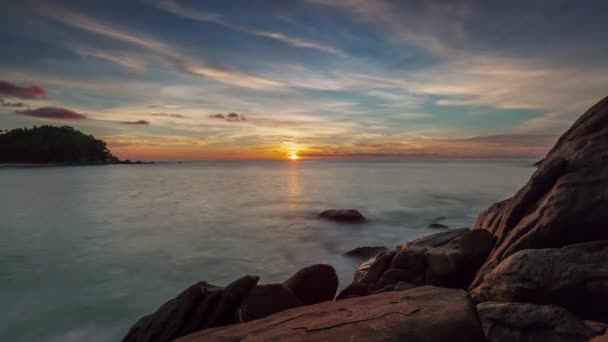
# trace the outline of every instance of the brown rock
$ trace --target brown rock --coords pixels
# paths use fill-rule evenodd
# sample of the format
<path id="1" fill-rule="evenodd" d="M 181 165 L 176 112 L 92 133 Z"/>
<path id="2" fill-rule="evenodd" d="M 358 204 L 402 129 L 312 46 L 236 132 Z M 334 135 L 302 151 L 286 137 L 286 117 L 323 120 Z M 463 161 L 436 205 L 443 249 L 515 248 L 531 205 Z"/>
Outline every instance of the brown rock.
<path id="1" fill-rule="evenodd" d="M 333 266 L 322 264 L 311 265 L 300 270 L 287 280 L 283 284 L 293 292 L 300 300 L 305 305 L 309 305 L 331 300 L 335 297 L 339 281 Z"/>
<path id="2" fill-rule="evenodd" d="M 502 261 L 518 251 L 526 249 L 557 248 L 572 244 L 608 239 L 608 230 L 606 224 L 608 220 L 608 195 L 606 191 L 608 183 L 608 96 L 592 107 L 575 122 L 572 126 L 557 142 L 544 159 L 529 181 L 513 198 L 495 205 L 479 216 L 476 227 L 488 229 L 499 239 L 472 285 L 473 288 L 478 286 L 486 275 Z"/>
<path id="3" fill-rule="evenodd" d="M 304 305 L 293 292 L 282 284 L 266 284 L 256 286 L 250 291 L 248 296 L 243 301 L 239 310 L 239 318 L 240 322 L 246 322 L 266 317 L 275 313 Z"/>
<path id="4" fill-rule="evenodd" d="M 183 342 L 212 341 L 364 341 L 374 342 L 381 341 L 450 341 L 454 342 L 465 341 L 485 341 L 473 302 L 465 291 L 425 286 L 402 292 L 391 292 L 339 301 L 322 303 L 288 310 L 263 319 L 242 324 L 205 330 L 177 340 Z"/>
<path id="5" fill-rule="evenodd" d="M 203 282 L 198 283 L 185 290 L 175 298 L 165 303 L 154 313 L 140 319 L 129 331 L 123 340 L 131 342 L 168 341 L 207 328 L 236 323 L 235 316 L 237 310 L 243 299 L 256 284 L 260 278 L 252 276 L 244 276 L 227 286 L 226 289 Z"/>
<path id="6" fill-rule="evenodd" d="M 591 338 L 600 334 L 578 319 L 571 313 L 560 307 L 549 305 L 539 305 L 520 303 L 506 303 L 487 302 L 478 304 L 477 309 L 488 342 L 525 342 L 530 341 L 581 342 L 587 341 Z"/>
<path id="7" fill-rule="evenodd" d="M 575 313 L 580 317 L 587 319 L 608 320 L 608 240 L 574 245 L 556 249 L 522 250 L 510 256 L 504 260 L 490 272 L 485 275 L 481 283 L 470 291 L 471 295 L 480 302 L 487 301 L 509 302 L 513 301 L 543 304 L 553 304 L 561 306 Z"/>

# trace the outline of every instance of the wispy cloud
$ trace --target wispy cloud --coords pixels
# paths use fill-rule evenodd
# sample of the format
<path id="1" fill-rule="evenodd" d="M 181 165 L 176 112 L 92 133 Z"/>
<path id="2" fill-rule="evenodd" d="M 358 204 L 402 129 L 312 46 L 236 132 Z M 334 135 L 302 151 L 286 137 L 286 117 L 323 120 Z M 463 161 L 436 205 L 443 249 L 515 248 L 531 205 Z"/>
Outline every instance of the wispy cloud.
<path id="1" fill-rule="evenodd" d="M 83 56 L 93 57 L 99 59 L 107 61 L 112 62 L 121 66 L 136 73 L 140 73 L 144 71 L 146 67 L 146 62 L 141 58 L 137 58 L 115 51 L 109 51 L 86 49 L 77 49 L 76 52 Z"/>
<path id="2" fill-rule="evenodd" d="M 181 119 L 187 118 L 184 115 L 172 113 L 152 113 L 151 116 L 158 117 L 164 117 Z"/>
<path id="3" fill-rule="evenodd" d="M 209 13 L 192 8 L 186 7 L 173 0 L 160 0 L 152 3 L 158 8 L 173 14 L 186 18 L 216 24 L 228 28 L 232 30 L 276 40 L 290 45 L 296 47 L 303 48 L 314 49 L 334 54 L 341 54 L 340 50 L 333 46 L 326 44 L 290 36 L 284 33 L 257 29 L 253 27 L 234 22 L 223 16 L 215 13 Z"/>
<path id="4" fill-rule="evenodd" d="M 84 120 L 88 119 L 87 115 L 76 112 L 68 109 L 56 107 L 42 107 L 35 109 L 29 109 L 20 111 L 16 111 L 17 114 L 22 115 L 39 118 L 49 119 L 68 120 Z"/>
<path id="5" fill-rule="evenodd" d="M 280 83 L 269 79 L 226 68 L 212 67 L 176 48 L 160 40 L 140 34 L 131 33 L 111 26 L 92 18 L 65 8 L 45 6 L 39 6 L 38 11 L 49 19 L 93 33 L 138 46 L 163 57 L 181 71 L 196 75 L 205 77 L 228 84 L 246 88 L 265 89 L 279 87 Z M 144 64 L 140 61 L 125 62 L 125 57 L 120 58 L 108 57 L 104 55 L 105 59 L 115 62 L 123 66 L 127 63 Z"/>

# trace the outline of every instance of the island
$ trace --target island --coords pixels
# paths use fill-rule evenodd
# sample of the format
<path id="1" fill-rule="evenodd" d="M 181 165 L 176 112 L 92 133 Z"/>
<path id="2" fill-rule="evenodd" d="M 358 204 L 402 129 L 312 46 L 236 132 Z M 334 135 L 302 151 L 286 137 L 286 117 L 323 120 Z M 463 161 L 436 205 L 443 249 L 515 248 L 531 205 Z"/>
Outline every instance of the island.
<path id="1" fill-rule="evenodd" d="M 59 127 L 46 125 L 29 128 L 20 128 L 9 130 L 0 130 L 0 164 L 9 165 L 87 165 L 110 164 L 121 164 L 144 163 L 126 160 L 122 161 L 110 152 L 105 142 L 94 137 L 83 133 L 69 126 L 63 126 Z"/>

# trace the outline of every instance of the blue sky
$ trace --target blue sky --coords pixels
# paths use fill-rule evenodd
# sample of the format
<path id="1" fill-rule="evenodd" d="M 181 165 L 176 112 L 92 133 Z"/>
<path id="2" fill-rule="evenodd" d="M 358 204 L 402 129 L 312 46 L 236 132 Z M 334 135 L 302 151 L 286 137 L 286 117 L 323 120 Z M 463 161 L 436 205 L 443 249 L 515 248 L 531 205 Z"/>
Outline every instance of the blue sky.
<path id="1" fill-rule="evenodd" d="M 105 139 L 115 153 L 124 158 L 165 159 L 236 158 L 282 158 L 292 153 L 312 157 L 410 157 L 513 158 L 542 156 L 558 136 L 586 109 L 608 94 L 608 44 L 604 41 L 608 28 L 608 1 L 402 1 L 374 0 L 227 1 L 125 0 L 121 1 L 10 1 L 0 5 L 0 39 L 3 45 L 0 62 L 0 129 L 46 124 L 67 124 Z"/>

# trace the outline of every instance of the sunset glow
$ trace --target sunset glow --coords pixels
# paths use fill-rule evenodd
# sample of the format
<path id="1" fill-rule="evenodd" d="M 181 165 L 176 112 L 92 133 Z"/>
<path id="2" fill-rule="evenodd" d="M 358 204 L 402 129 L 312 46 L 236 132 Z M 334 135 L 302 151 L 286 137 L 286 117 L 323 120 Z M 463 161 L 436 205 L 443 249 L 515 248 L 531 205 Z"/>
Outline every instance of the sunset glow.
<path id="1" fill-rule="evenodd" d="M 291 154 L 289 157 L 289 159 L 293 160 L 297 160 L 299 157 L 295 154 Z"/>
<path id="2" fill-rule="evenodd" d="M 405 0 L 345 1 L 251 2 L 149 0 L 142 2 L 70 2 L 61 0 L 42 5 L 37 2 L 8 2 L 2 7 L 3 43 L 11 52 L 0 55 L 0 129 L 9 129 L 39 125 L 68 125 L 103 139 L 118 157 L 135 159 L 285 159 L 286 151 L 298 150 L 302 159 L 413 158 L 540 158 L 588 103 L 596 102 L 608 87 L 606 50 L 596 43 L 604 39 L 605 31 L 592 29 L 605 25 L 594 6 L 581 6 L 579 11 L 561 12 L 559 6 L 549 6 L 531 14 L 525 4 L 508 3 L 509 10 L 484 2 L 447 2 L 440 6 L 422 1 L 418 7 Z M 510 45 L 490 33 L 496 27 L 509 27 L 518 43 Z M 584 64 L 571 51 L 587 56 Z M 128 18 L 114 13 L 139 13 Z M 536 48 L 539 41 L 546 43 L 546 50 Z M 588 25 L 571 25 L 583 21 Z"/>

